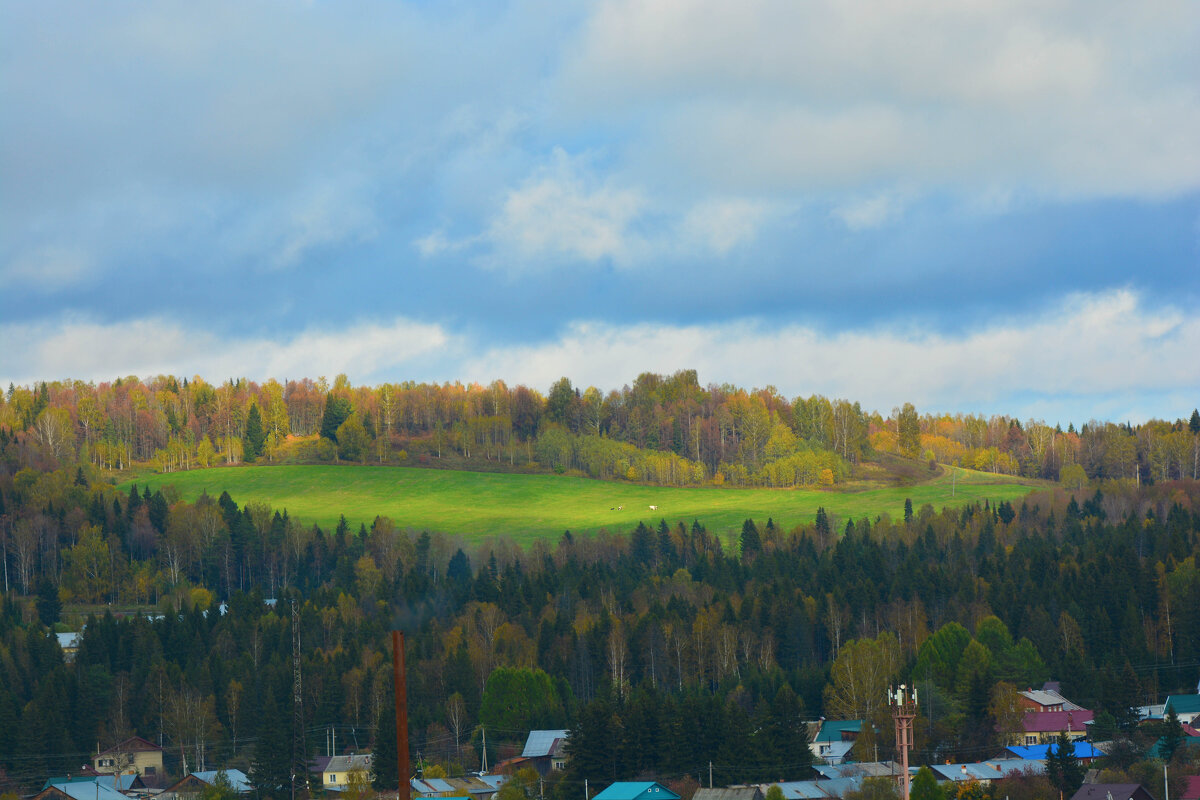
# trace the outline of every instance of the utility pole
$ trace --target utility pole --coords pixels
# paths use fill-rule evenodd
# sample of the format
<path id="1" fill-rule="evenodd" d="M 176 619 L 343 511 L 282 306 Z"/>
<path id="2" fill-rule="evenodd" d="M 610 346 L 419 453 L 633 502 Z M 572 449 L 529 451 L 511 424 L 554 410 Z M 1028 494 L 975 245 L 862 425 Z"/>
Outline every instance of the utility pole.
<path id="1" fill-rule="evenodd" d="M 392 630 L 393 656 L 393 670 L 395 690 L 395 705 L 398 775 L 398 791 L 397 800 L 410 800 L 409 767 L 409 751 L 408 732 L 404 640 L 403 631 Z"/>
<path id="2" fill-rule="evenodd" d="M 481 726 L 482 736 L 482 750 L 481 769 L 481 773 L 486 774 L 488 769 L 487 758 L 486 731 L 486 727 Z"/>
<path id="3" fill-rule="evenodd" d="M 713 765 L 710 760 L 708 763 L 708 788 L 713 788 Z"/>
<path id="4" fill-rule="evenodd" d="M 301 671 L 299 611 L 296 602 L 291 600 L 291 613 L 293 648 L 293 668 L 294 674 L 293 701 L 294 707 L 292 753 L 293 773 L 303 776 L 304 786 L 311 791 L 309 784 L 309 771 L 305 743 L 305 721 L 303 709 L 302 675 Z"/>
<path id="5" fill-rule="evenodd" d="M 913 724 L 917 711 L 917 690 L 902 684 L 896 689 L 888 691 L 888 699 L 895 724 L 895 734 L 896 746 L 901 754 L 902 771 L 901 778 L 902 800 L 910 800 L 909 752 L 913 745 Z"/>

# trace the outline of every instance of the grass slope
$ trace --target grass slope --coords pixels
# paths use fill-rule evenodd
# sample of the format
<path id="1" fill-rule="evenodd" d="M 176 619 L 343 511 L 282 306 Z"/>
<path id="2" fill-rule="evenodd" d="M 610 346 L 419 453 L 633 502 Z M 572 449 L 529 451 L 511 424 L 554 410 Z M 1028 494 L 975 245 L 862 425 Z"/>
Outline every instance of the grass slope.
<path id="1" fill-rule="evenodd" d="M 666 488 L 561 476 L 500 474 L 398 467 L 298 465 L 216 468 L 162 475 L 141 475 L 130 481 L 153 489 L 173 484 L 185 499 L 193 500 L 205 490 L 214 497 L 227 490 L 237 503 L 260 502 L 288 511 L 295 519 L 332 529 L 344 513 L 354 529 L 378 515 L 391 517 L 399 526 L 464 535 L 468 540 L 502 534 L 524 544 L 539 538 L 560 536 L 564 530 L 590 532 L 602 529 L 627 533 L 641 520 L 648 523 L 700 520 L 708 529 L 730 542 L 748 516 L 763 525 L 769 516 L 784 529 L 812 521 L 819 505 L 838 520 L 888 513 L 895 518 L 902 515 L 905 498 L 911 498 L 915 509 L 928 502 L 937 508 L 981 500 L 1014 500 L 1032 490 L 1032 482 L 958 469 L 954 498 L 949 475 L 915 486 L 846 492 L 793 489 Z"/>

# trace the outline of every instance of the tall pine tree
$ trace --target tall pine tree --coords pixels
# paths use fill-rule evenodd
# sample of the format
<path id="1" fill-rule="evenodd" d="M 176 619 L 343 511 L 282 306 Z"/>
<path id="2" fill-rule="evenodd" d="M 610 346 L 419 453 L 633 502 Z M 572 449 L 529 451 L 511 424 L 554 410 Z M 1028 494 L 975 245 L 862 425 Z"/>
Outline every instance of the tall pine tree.
<path id="1" fill-rule="evenodd" d="M 243 458 L 246 463 L 250 463 L 254 461 L 262 454 L 266 436 L 260 411 L 257 403 L 251 403 L 250 409 L 248 413 L 243 442 Z"/>

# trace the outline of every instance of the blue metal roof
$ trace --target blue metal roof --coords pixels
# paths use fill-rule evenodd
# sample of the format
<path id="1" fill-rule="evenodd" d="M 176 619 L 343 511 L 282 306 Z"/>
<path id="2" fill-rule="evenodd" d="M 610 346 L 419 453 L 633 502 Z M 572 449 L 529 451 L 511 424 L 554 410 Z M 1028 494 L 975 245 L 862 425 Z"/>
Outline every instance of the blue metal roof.
<path id="1" fill-rule="evenodd" d="M 252 791 L 252 787 L 247 775 L 239 769 L 229 769 L 225 770 L 210 770 L 199 772 L 191 772 L 192 775 L 211 785 L 215 783 L 218 773 L 224 772 L 233 790 L 239 793 L 244 793 Z"/>
<path id="2" fill-rule="evenodd" d="M 72 782 L 52 784 L 54 788 L 68 795 L 74 800 L 128 800 L 123 794 L 107 786 L 102 785 L 93 780 L 85 782 Z"/>
<path id="3" fill-rule="evenodd" d="M 679 796 L 662 785 L 655 782 L 615 782 L 594 797 L 593 800 L 679 800 Z"/>
<path id="4" fill-rule="evenodd" d="M 860 733 L 863 720 L 827 720 L 822 723 L 820 730 L 813 741 L 823 743 L 841 741 L 844 733 Z"/>
<path id="5" fill-rule="evenodd" d="M 827 781 L 787 781 L 778 784 L 786 800 L 822 800 L 829 796 L 821 790 L 818 785 Z"/>
<path id="6" fill-rule="evenodd" d="M 1029 746 L 1011 746 L 1006 749 L 1018 758 L 1023 759 L 1045 760 L 1050 752 L 1057 752 L 1057 744 L 1044 744 Z M 1104 757 L 1104 753 L 1096 748 L 1090 743 L 1082 741 L 1074 741 L 1074 756 L 1081 758 L 1099 758 Z"/>
<path id="7" fill-rule="evenodd" d="M 567 738 L 569 730 L 536 730 L 530 732 L 521 756 L 527 758 L 537 758 L 551 755 L 556 741 Z"/>

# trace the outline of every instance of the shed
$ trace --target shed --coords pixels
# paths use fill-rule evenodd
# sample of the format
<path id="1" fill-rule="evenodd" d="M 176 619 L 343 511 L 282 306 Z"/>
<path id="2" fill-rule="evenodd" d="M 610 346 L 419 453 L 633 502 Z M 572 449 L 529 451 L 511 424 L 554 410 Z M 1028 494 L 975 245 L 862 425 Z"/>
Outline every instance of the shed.
<path id="1" fill-rule="evenodd" d="M 691 800 L 764 800 L 763 792 L 755 786 L 727 788 L 702 788 L 696 791 Z"/>
<path id="2" fill-rule="evenodd" d="M 1139 784 L 1084 784 L 1069 800 L 1156 800 L 1153 796 Z"/>

